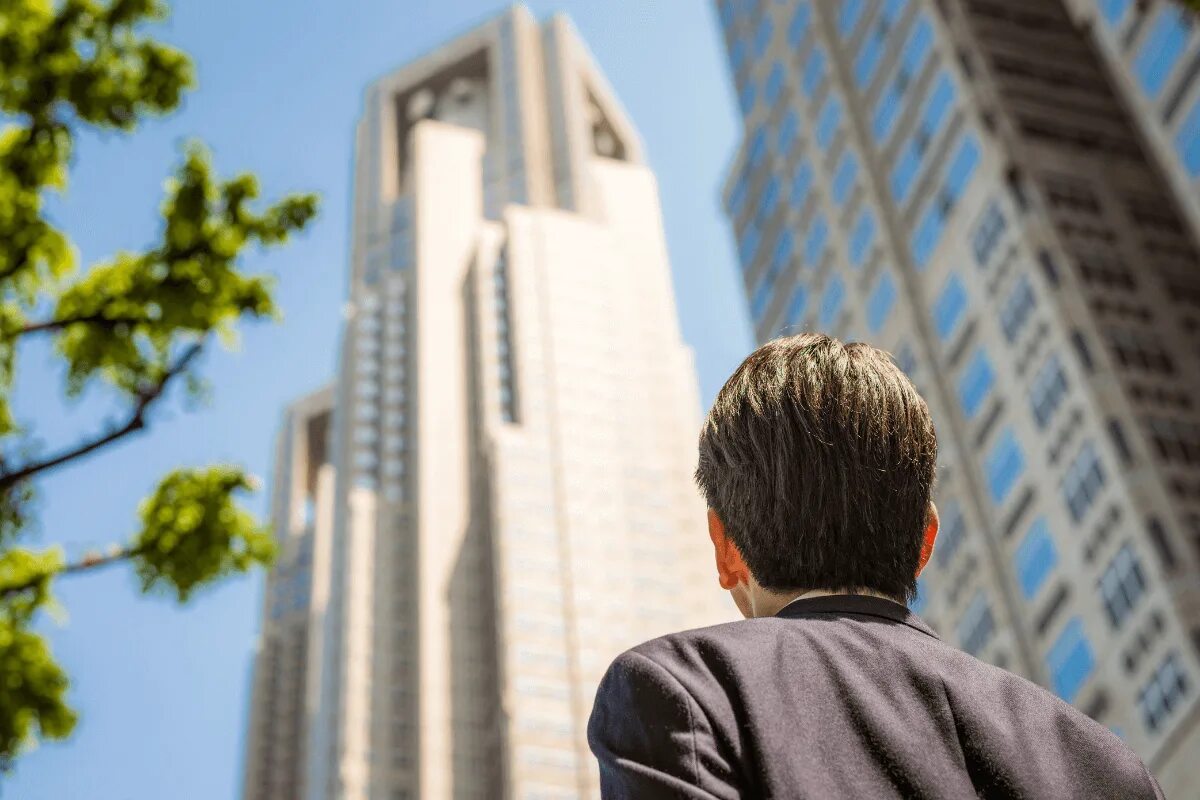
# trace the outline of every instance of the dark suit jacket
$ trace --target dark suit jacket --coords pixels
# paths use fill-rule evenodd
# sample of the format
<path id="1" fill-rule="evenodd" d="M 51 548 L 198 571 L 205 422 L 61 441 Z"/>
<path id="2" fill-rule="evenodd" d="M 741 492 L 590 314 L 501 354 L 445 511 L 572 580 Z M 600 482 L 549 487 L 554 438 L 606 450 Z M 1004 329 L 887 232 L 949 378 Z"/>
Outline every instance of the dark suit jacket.
<path id="1" fill-rule="evenodd" d="M 1161 791 L 1137 756 L 1113 733 L 1031 682 L 980 661 L 940 641 L 929 627 L 900 604 L 867 596 L 832 596 L 798 600 L 774 617 L 749 620 L 671 635 L 640 645 L 617 658 L 600 684 L 588 730 L 589 744 L 599 761 L 603 799 L 857 798 L 1162 798 Z"/>

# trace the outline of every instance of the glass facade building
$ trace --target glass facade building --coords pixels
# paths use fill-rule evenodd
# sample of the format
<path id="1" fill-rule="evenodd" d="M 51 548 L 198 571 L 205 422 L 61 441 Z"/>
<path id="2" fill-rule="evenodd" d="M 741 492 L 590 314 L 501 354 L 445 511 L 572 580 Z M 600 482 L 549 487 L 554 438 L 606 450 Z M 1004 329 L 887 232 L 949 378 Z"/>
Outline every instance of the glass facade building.
<path id="1" fill-rule="evenodd" d="M 890 350 L 930 403 L 942 444 L 936 498 L 944 526 L 933 561 L 921 581 L 920 611 L 951 643 L 1037 681 L 1121 734 L 1160 776 L 1168 795 L 1190 791 L 1200 780 L 1192 755 L 1200 749 L 1200 457 L 1200 267 L 1194 211 L 1200 136 L 1185 129 L 1197 98 L 1197 27 L 1168 2 L 1016 0 L 717 0 L 716 7 L 745 133 L 723 190 L 758 340 L 810 329 Z"/>

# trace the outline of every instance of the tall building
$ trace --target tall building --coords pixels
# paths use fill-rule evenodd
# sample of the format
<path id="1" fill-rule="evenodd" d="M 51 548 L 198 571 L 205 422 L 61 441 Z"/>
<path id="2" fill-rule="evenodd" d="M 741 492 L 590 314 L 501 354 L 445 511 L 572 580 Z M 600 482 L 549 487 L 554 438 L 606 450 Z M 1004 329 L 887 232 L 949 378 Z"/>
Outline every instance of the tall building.
<path id="1" fill-rule="evenodd" d="M 746 133 L 731 167 L 723 198 L 734 228 L 750 311 L 760 341 L 793 329 L 822 330 L 846 339 L 864 339 L 890 350 L 929 400 L 942 441 L 937 499 L 943 528 L 916 605 L 949 642 L 1042 683 L 1124 737 L 1163 781 L 1168 796 L 1187 796 L 1200 779 L 1200 449 L 1200 259 L 1187 205 L 1195 201 L 1194 139 L 1178 112 L 1152 143 L 1102 47 L 1065 0 L 718 0 L 717 7 Z M 1175 13 L 1152 2 L 1146 24 Z"/>
<path id="2" fill-rule="evenodd" d="M 731 619 L 707 555 L 702 501 L 691 482 L 700 419 L 692 356 L 681 340 L 655 182 L 632 124 L 565 17 L 541 24 L 519 5 L 375 83 L 368 91 L 357 137 L 350 302 L 336 386 L 326 401 L 296 408 L 285 427 L 277 469 L 276 525 L 300 556 L 286 553 L 269 582 L 247 757 L 246 798 L 378 800 L 409 798 L 597 798 L 599 776 L 584 735 L 595 689 L 611 658 L 636 643 L 667 631 Z"/>
<path id="3" fill-rule="evenodd" d="M 1078 24 L 1093 38 L 1093 44 L 1112 77 L 1112 84 L 1131 112 L 1148 152 L 1159 164 L 1164 176 L 1172 185 L 1194 231 L 1200 231 L 1200 22 L 1195 11 L 1188 11 L 1172 0 L 1068 0 L 1067 4 Z"/>

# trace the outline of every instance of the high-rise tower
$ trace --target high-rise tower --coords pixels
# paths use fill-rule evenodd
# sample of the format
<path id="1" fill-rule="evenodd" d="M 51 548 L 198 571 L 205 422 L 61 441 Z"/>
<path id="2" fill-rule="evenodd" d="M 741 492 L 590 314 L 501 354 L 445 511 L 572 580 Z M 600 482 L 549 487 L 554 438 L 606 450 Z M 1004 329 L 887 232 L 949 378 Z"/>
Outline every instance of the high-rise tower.
<path id="1" fill-rule="evenodd" d="M 596 798 L 598 775 L 584 736 L 595 687 L 612 657 L 641 640 L 672 630 L 731 618 L 705 555 L 704 507 L 690 479 L 695 460 L 699 405 L 691 354 L 681 341 L 656 189 L 636 132 L 569 23 L 559 16 L 541 25 L 519 6 L 373 84 L 358 131 L 350 308 L 332 410 L 331 436 L 300 461 L 331 464 L 329 556 L 311 563 L 328 565 L 326 593 L 312 592 L 305 667 L 292 660 L 290 678 L 307 682 L 306 714 L 259 712 L 271 694 L 256 695 L 249 758 L 247 798 Z M 323 481 L 280 488 L 276 521 L 323 519 Z M 271 578 L 267 608 L 274 606 L 284 579 Z M 299 456 L 280 456 L 280 482 Z M 263 652 L 269 652 L 273 622 L 266 623 Z M 259 674 L 256 687 L 285 680 Z M 260 674 L 278 663 L 260 655 Z"/>
<path id="2" fill-rule="evenodd" d="M 737 238 L 747 296 L 760 341 L 791 329 L 819 330 L 889 348 L 929 400 L 943 445 L 936 492 L 944 526 L 917 605 L 948 640 L 1042 683 L 1125 737 L 1161 778 L 1168 795 L 1188 793 L 1200 779 L 1193 755 L 1200 745 L 1200 270 L 1186 175 L 1197 143 L 1177 126 L 1153 148 L 1094 38 L 1062 0 L 717 0 L 718 11 L 746 129 L 723 195 Z M 1104 10 L 1132 4 L 1100 1 Z"/>

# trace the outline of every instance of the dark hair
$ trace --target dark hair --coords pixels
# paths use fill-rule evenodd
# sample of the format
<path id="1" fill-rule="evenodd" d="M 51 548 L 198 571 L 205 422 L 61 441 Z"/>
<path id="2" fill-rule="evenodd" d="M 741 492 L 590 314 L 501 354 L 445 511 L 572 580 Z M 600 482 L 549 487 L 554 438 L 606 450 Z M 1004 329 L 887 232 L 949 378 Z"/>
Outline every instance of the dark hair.
<path id="1" fill-rule="evenodd" d="M 721 389 L 701 431 L 696 482 L 760 585 L 775 591 L 865 589 L 904 599 L 912 598 L 934 477 L 937 448 L 935 432 L 926 403 L 887 353 L 863 343 L 846 344 L 822 334 L 804 334 L 772 340 L 748 356 Z"/>

